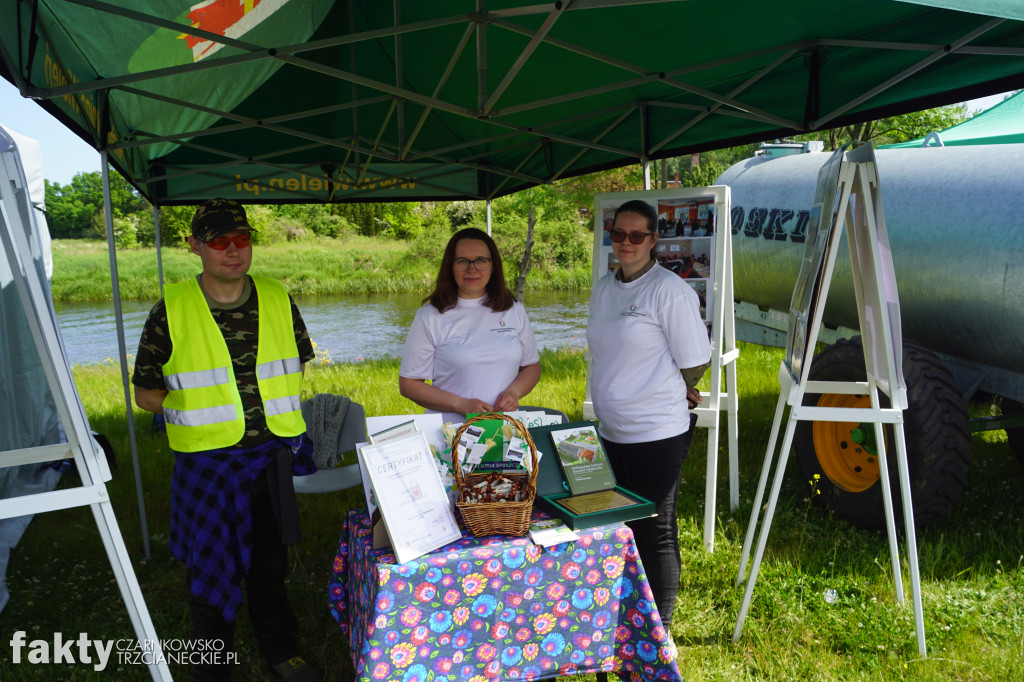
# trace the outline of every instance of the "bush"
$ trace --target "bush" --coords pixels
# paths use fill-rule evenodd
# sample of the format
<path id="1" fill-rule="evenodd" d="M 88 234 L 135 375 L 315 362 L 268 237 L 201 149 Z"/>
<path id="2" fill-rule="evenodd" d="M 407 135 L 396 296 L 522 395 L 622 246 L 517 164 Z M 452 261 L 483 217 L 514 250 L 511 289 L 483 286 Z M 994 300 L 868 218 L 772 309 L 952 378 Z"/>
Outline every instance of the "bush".
<path id="1" fill-rule="evenodd" d="M 117 248 L 134 248 L 139 246 L 138 231 L 138 214 L 133 214 L 126 217 L 117 216 L 112 219 L 113 231 L 115 244 Z"/>
<path id="2" fill-rule="evenodd" d="M 335 214 L 332 206 L 301 204 L 276 206 L 272 209 L 277 218 L 290 221 L 290 227 L 286 229 L 289 239 L 294 239 L 294 235 L 301 234 L 296 228 L 309 231 L 318 236 L 334 238 L 342 237 L 357 233 L 355 228 L 344 216 Z"/>
<path id="3" fill-rule="evenodd" d="M 191 233 L 191 220 L 196 208 L 192 206 L 168 206 L 159 209 L 159 215 L 161 234 L 161 244 L 182 246 L 187 243 L 187 238 Z M 147 231 L 140 235 L 140 241 L 145 244 L 150 245 L 155 243 L 154 228 L 150 219 Z"/>
<path id="4" fill-rule="evenodd" d="M 336 238 L 340 238 L 356 234 L 356 229 L 348 220 L 341 216 L 329 214 L 324 214 L 315 221 L 310 224 L 310 228 L 317 234 L 325 237 Z"/>
<path id="5" fill-rule="evenodd" d="M 550 221 L 538 220 L 534 229 L 534 241 L 531 253 L 531 269 L 550 273 L 559 269 L 569 269 L 580 266 L 589 266 L 591 235 L 587 229 L 569 220 Z M 492 222 L 492 235 L 500 250 L 506 273 L 512 280 L 516 276 L 525 247 L 527 224 L 526 219 L 506 214 L 501 222 Z M 485 230 L 486 224 L 473 225 Z"/>
<path id="6" fill-rule="evenodd" d="M 407 257 L 410 261 L 423 260 L 435 263 L 439 265 L 442 258 L 445 247 L 453 232 L 449 219 L 445 211 L 436 205 L 432 204 L 424 204 L 421 218 L 422 223 L 418 233 L 412 240 Z"/>
<path id="7" fill-rule="evenodd" d="M 545 222 L 536 224 L 534 237 L 535 241 L 533 253 L 538 263 L 548 268 L 569 268 L 589 263 L 592 240 L 592 235 L 589 230 L 572 221 Z"/>
<path id="8" fill-rule="evenodd" d="M 288 240 L 288 230 L 296 228 L 296 223 L 288 218 L 282 218 L 276 214 L 271 206 L 250 204 L 246 206 L 246 212 L 249 223 L 253 230 L 253 243 L 265 245 Z"/>
<path id="9" fill-rule="evenodd" d="M 412 240 L 419 236 L 423 230 L 424 214 L 427 210 L 421 210 L 421 205 L 409 202 L 397 202 L 386 205 L 380 215 L 373 217 L 373 235 L 391 239 Z"/>
<path id="10" fill-rule="evenodd" d="M 476 207 L 473 201 L 454 201 L 444 205 L 443 209 L 452 228 L 460 228 L 470 223 L 473 219 Z"/>

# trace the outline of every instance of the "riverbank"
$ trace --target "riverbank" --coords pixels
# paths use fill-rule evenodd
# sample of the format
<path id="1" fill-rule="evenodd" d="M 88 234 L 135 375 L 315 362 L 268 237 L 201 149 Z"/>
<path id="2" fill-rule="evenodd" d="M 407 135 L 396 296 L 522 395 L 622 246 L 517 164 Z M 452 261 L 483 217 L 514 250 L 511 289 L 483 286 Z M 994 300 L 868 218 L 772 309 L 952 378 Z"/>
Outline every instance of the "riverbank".
<path id="1" fill-rule="evenodd" d="M 355 235 L 339 239 L 321 238 L 256 246 L 251 273 L 279 279 L 292 294 L 301 295 L 365 294 L 378 293 L 429 293 L 434 283 L 445 243 L 443 239 L 403 241 L 374 238 Z M 52 286 L 54 300 L 65 302 L 106 301 L 112 298 L 109 259 L 106 243 L 98 240 L 54 240 L 52 249 L 54 264 Z M 156 248 L 138 248 L 117 251 L 117 265 L 121 296 L 125 300 L 156 300 L 160 297 Z M 584 260 L 563 266 L 541 263 L 530 270 L 526 288 L 565 290 L 589 288 L 591 281 L 589 256 Z M 161 249 L 165 284 L 183 281 L 202 270 L 198 258 L 184 247 L 172 246 Z M 504 252 L 506 281 L 513 287 L 519 253 Z"/>
<path id="2" fill-rule="evenodd" d="M 406 338 L 415 315 L 422 304 L 423 292 L 391 293 L 294 296 L 308 331 L 318 350 L 335 362 L 359 362 L 371 357 L 401 356 Z M 527 310 L 537 345 L 543 349 L 580 348 L 585 347 L 589 290 L 544 290 L 530 287 L 525 293 L 523 302 Z M 117 326 L 112 303 L 108 301 L 59 302 L 55 308 L 69 360 L 73 363 L 99 363 L 118 356 Z M 143 301 L 122 300 L 121 308 L 128 353 L 133 354 L 154 300 Z"/>

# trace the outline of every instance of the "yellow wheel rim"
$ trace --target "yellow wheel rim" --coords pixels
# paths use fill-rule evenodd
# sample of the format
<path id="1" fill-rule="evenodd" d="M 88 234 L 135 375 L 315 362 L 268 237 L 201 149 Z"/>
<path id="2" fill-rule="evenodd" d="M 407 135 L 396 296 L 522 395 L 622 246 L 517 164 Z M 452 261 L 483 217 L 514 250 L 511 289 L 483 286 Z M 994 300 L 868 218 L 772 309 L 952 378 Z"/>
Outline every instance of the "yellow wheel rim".
<path id="1" fill-rule="evenodd" d="M 837 487 L 847 492 L 858 493 L 867 490 L 879 480 L 879 468 L 874 439 L 873 425 L 849 422 L 813 422 L 812 433 L 814 447 L 818 461 L 826 477 Z M 817 405 L 823 407 L 866 408 L 870 407 L 868 396 L 825 394 L 819 397 Z"/>

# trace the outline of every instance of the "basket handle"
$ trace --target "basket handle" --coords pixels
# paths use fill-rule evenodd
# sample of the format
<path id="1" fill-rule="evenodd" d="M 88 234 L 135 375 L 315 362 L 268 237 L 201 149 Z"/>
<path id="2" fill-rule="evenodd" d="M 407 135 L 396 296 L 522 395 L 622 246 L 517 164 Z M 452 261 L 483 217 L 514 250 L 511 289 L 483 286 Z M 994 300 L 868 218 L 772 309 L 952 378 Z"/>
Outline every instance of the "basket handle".
<path id="1" fill-rule="evenodd" d="M 458 462 L 458 446 L 464 432 L 470 425 L 479 421 L 501 419 L 511 423 L 529 447 L 532 464 L 529 481 L 530 486 L 534 486 L 537 477 L 538 469 L 537 448 L 528 430 L 520 421 L 510 416 L 497 412 L 488 412 L 469 419 L 458 429 L 453 439 L 452 450 L 452 466 L 456 484 L 460 490 L 463 486 L 463 480 L 460 466 Z"/>

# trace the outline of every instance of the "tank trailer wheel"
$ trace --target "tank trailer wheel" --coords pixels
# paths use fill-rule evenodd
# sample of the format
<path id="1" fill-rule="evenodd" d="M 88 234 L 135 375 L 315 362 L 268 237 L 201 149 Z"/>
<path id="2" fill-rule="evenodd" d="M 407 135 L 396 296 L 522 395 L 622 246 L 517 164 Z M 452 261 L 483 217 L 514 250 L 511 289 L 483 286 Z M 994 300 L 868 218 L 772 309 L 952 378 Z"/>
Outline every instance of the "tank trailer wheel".
<path id="1" fill-rule="evenodd" d="M 970 434 L 966 406 L 948 370 L 934 354 L 916 342 L 903 340 L 903 372 L 908 388 L 909 409 L 903 415 L 915 525 L 922 527 L 946 515 L 956 503 L 966 482 L 970 459 Z M 811 481 L 818 475 L 815 503 L 833 510 L 839 516 L 862 528 L 883 529 L 885 521 L 874 427 L 872 423 L 798 422 L 795 440 L 796 453 L 804 480 Z M 810 373 L 811 380 L 864 381 L 866 377 L 861 338 L 856 337 L 830 345 L 814 358 Z M 901 495 L 896 461 L 897 457 L 891 426 L 884 428 L 886 456 L 896 525 L 903 526 Z M 868 397 L 830 394 L 807 394 L 804 404 L 833 407 L 869 407 Z M 887 397 L 880 395 L 883 406 L 888 406 Z"/>
<path id="2" fill-rule="evenodd" d="M 1024 426 L 1006 429 L 1009 445 L 1020 463 L 1024 466 Z M 1024 412 L 1024 404 L 1019 402 L 1004 398 L 1003 401 L 1003 414 L 1019 414 Z"/>

